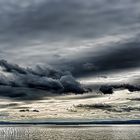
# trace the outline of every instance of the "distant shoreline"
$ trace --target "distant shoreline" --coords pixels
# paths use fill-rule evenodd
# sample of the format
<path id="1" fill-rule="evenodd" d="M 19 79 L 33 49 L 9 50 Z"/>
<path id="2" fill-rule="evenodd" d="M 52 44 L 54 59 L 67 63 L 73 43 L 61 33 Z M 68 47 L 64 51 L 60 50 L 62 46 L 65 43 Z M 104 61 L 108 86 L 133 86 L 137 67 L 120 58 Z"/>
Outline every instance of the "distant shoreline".
<path id="1" fill-rule="evenodd" d="M 98 120 L 96 121 L 45 121 L 41 122 L 37 121 L 38 122 L 31 122 L 33 121 L 29 122 L 30 121 L 26 122 L 20 122 L 22 121 L 16 122 L 4 121 L 0 121 L 0 125 L 58 125 L 62 126 L 60 125 L 64 126 L 77 125 L 77 126 L 80 125 L 140 125 L 140 120 Z"/>

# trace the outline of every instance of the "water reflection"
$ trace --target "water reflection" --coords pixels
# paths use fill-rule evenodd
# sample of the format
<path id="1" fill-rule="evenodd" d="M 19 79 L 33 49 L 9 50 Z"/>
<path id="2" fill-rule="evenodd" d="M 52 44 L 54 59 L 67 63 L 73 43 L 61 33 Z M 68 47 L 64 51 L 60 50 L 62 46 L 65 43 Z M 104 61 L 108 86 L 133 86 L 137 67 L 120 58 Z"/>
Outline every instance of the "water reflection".
<path id="1" fill-rule="evenodd" d="M 5 126 L 0 126 L 0 140 L 140 140 L 140 126 L 101 126 L 83 127 L 57 127 L 37 126 L 9 126 L 11 127 Z"/>

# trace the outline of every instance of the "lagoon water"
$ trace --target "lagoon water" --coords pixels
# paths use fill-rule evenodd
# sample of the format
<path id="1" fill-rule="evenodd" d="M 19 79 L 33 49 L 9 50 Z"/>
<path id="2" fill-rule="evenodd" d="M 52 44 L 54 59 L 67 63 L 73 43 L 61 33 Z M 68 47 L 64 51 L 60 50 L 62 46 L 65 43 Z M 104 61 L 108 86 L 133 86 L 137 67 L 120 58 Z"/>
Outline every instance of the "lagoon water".
<path id="1" fill-rule="evenodd" d="M 98 126 L 65 126 L 48 126 L 44 125 L 36 126 L 29 126 L 25 125 L 27 126 L 0 126 L 0 140 L 140 140 L 140 126 L 138 125 L 120 125 Z"/>

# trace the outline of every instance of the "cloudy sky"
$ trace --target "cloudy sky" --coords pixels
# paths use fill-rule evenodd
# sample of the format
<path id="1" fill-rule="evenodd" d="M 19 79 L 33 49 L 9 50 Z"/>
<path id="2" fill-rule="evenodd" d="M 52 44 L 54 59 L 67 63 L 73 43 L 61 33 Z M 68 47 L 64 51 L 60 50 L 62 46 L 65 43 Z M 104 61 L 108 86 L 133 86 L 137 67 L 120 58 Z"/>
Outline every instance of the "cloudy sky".
<path id="1" fill-rule="evenodd" d="M 25 1 L 17 0 L 0 0 L 0 59 L 4 59 L 9 62 L 19 64 L 23 66 L 30 66 L 38 64 L 51 65 L 58 68 L 70 70 L 75 76 L 80 77 L 106 71 L 110 72 L 114 71 L 127 70 L 131 68 L 139 68 L 140 64 L 140 39 L 139 41 L 140 33 L 140 0 L 23 0 Z"/>

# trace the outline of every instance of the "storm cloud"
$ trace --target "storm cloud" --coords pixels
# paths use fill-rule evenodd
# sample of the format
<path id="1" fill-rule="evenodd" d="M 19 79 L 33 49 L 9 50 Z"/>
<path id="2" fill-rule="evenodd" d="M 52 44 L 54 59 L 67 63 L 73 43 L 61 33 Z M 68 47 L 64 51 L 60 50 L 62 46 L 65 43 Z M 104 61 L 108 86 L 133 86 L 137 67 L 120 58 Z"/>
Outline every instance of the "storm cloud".
<path id="1" fill-rule="evenodd" d="M 0 63 L 1 68 L 0 83 L 0 96 L 12 97 L 14 98 L 18 97 L 21 99 L 29 96 L 29 97 L 33 94 L 39 94 L 35 92 L 35 89 L 53 93 L 57 94 L 68 93 L 72 92 L 75 93 L 83 93 L 87 91 L 86 88 L 77 81 L 75 79 L 71 74 L 70 72 L 60 71 L 52 68 L 40 66 L 36 66 L 35 69 L 27 68 L 23 68 L 17 65 L 8 63 L 7 61 L 3 60 L 1 60 Z M 36 95 L 34 96 L 36 97 L 32 96 L 32 99 L 36 98 L 37 97 L 41 97 L 42 95 Z M 35 93 L 32 92 L 34 91 Z"/>
<path id="2" fill-rule="evenodd" d="M 124 70 L 128 70 L 133 68 L 137 69 L 135 68 L 139 69 L 140 65 L 140 42 L 137 40 L 131 40 L 130 42 L 128 41 L 124 43 L 120 43 L 120 42 L 112 44 L 109 46 L 105 47 L 109 49 L 105 50 L 105 49 L 103 50 L 98 52 L 98 54 L 94 54 L 94 51 L 92 56 L 92 50 L 89 54 L 89 56 L 86 56 L 82 58 L 77 62 L 72 61 L 73 67 L 76 69 L 73 69 L 73 74 L 79 77 L 84 76 L 91 75 L 95 75 L 100 73 L 111 72 L 119 71 Z"/>
<path id="3" fill-rule="evenodd" d="M 13 85 L 19 86 L 21 85 L 33 87 L 39 87 L 51 89 L 57 88 L 61 90 L 64 88 L 62 84 L 64 79 L 71 79 L 72 85 L 74 81 L 73 77 L 64 77 L 66 76 L 74 75 L 74 77 L 86 77 L 86 76 L 99 74 L 105 72 L 121 71 L 131 69 L 139 69 L 140 65 L 140 43 L 139 39 L 140 35 L 140 1 L 136 0 L 85 0 L 26 0 L 22 1 L 18 0 L 0 0 L 0 59 L 5 59 L 13 64 L 10 64 L 3 61 L 0 62 L 2 67 L 5 67 L 4 71 L 14 74 L 14 78 L 20 78 L 21 83 L 12 82 Z M 10 82 L 1 75 L 2 82 L 5 83 Z M 55 68 L 48 67 L 46 68 L 39 66 L 41 65 L 50 65 Z M 33 67 L 34 65 L 38 65 L 35 69 L 25 68 L 26 67 Z M 18 65 L 24 66 L 24 68 L 19 67 Z M 56 86 L 52 87 L 52 82 Z M 69 71 L 68 73 L 63 71 Z M 16 63 L 17 65 L 12 65 Z"/>

